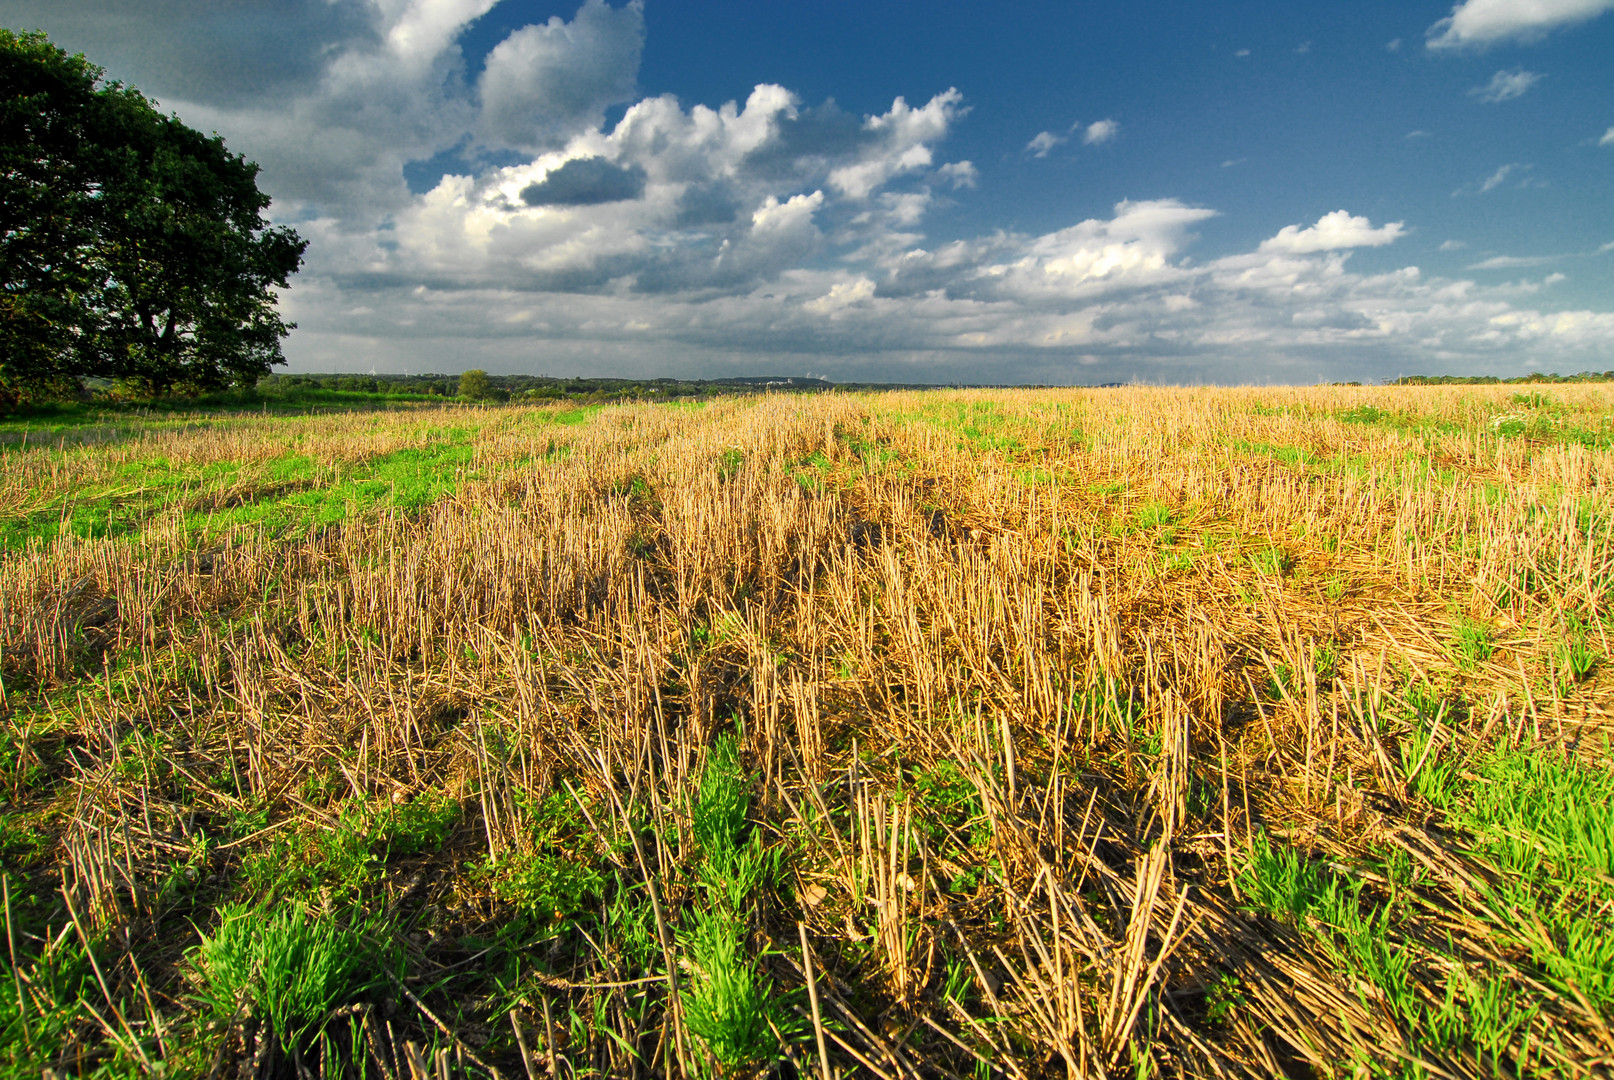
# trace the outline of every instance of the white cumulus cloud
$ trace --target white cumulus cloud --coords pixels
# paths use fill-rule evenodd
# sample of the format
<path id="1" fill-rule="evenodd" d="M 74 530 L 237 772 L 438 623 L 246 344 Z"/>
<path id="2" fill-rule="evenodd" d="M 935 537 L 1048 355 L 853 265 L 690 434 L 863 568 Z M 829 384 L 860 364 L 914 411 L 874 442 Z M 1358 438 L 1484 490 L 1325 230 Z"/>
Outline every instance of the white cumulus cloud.
<path id="1" fill-rule="evenodd" d="M 1598 145 L 1603 146 L 1607 146 L 1614 145 L 1614 125 L 1611 125 L 1598 141 Z"/>
<path id="2" fill-rule="evenodd" d="M 1533 41 L 1558 28 L 1586 21 L 1614 8 L 1614 0 L 1462 0 L 1453 7 L 1451 15 L 1430 27 L 1427 36 L 1427 47 L 1434 50 L 1487 46 L 1506 40 Z"/>
<path id="3" fill-rule="evenodd" d="M 866 305 L 873 300 L 876 290 L 875 283 L 867 277 L 859 276 L 853 280 L 838 282 L 833 285 L 828 293 L 803 305 L 815 313 L 833 316 L 837 313 L 852 307 Z"/>
<path id="4" fill-rule="evenodd" d="M 968 159 L 942 165 L 937 171 L 938 177 L 949 181 L 954 188 L 974 188 L 978 185 L 979 174 L 977 168 Z"/>
<path id="5" fill-rule="evenodd" d="M 1083 133 L 1082 140 L 1084 144 L 1093 145 L 1105 143 L 1112 140 L 1119 134 L 1120 124 L 1115 120 L 1107 118 L 1088 124 Z"/>
<path id="6" fill-rule="evenodd" d="M 1067 140 L 1066 138 L 1049 131 L 1042 131 L 1032 138 L 1025 147 L 1026 151 L 1038 158 L 1045 158 L 1050 151 Z"/>
<path id="7" fill-rule="evenodd" d="M 588 0 L 569 24 L 556 16 L 544 24 L 527 26 L 509 35 L 489 52 L 478 86 L 482 105 L 481 134 L 490 144 L 519 149 L 534 149 L 564 142 L 568 136 L 599 124 L 606 106 L 632 98 L 644 40 L 642 0 L 634 0 L 617 10 L 598 0 Z"/>
<path id="8" fill-rule="evenodd" d="M 951 88 L 917 109 L 910 107 L 904 98 L 898 96 L 888 113 L 866 118 L 862 126 L 868 142 L 856 162 L 831 170 L 828 181 L 851 198 L 861 200 L 896 176 L 923 170 L 932 164 L 931 145 L 945 136 L 953 122 L 968 110 L 961 104 L 962 96 L 956 88 Z"/>
<path id="9" fill-rule="evenodd" d="M 982 277 L 996 282 L 996 293 L 1024 298 L 1085 295 L 1170 279 L 1180 273 L 1173 260 L 1187 242 L 1191 226 L 1217 215 L 1215 211 L 1169 199 L 1118 203 L 1114 218 L 1107 220 L 1090 219 L 1075 226 L 1038 237 L 1022 247 L 1019 259 L 982 268 Z"/>
<path id="10" fill-rule="evenodd" d="M 1405 233 L 1404 223 L 1395 221 L 1375 229 L 1368 218 L 1350 215 L 1345 209 L 1322 215 L 1315 225 L 1308 227 L 1293 225 L 1285 226 L 1274 236 L 1262 242 L 1258 250 L 1265 253 L 1305 254 L 1361 247 L 1387 246 Z"/>
<path id="11" fill-rule="evenodd" d="M 1502 70 L 1497 72 L 1486 85 L 1473 88 L 1467 93 L 1483 102 L 1490 103 L 1500 103 L 1521 97 L 1543 78 L 1542 75 L 1519 68 L 1511 70 Z"/>

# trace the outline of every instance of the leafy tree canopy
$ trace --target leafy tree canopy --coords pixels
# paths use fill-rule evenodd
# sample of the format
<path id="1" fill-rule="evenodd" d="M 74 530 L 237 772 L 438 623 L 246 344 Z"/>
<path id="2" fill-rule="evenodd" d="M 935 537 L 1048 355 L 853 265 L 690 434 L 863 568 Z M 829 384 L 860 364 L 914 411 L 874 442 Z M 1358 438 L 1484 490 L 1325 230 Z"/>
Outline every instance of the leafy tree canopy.
<path id="1" fill-rule="evenodd" d="M 124 380 L 149 394 L 192 393 L 251 383 L 283 361 L 279 342 L 292 328 L 276 311 L 276 292 L 298 268 L 307 243 L 289 228 L 271 228 L 262 216 L 270 200 L 256 188 L 258 166 L 227 150 L 222 137 L 205 135 L 158 111 L 138 90 L 104 80 L 102 69 L 51 44 L 44 34 L 0 31 L 0 406 L 71 390 L 86 375 Z"/>
<path id="2" fill-rule="evenodd" d="M 485 370 L 478 369 L 469 369 L 461 374 L 459 384 L 459 397 L 475 400 L 485 399 L 493 396 L 493 386 Z"/>

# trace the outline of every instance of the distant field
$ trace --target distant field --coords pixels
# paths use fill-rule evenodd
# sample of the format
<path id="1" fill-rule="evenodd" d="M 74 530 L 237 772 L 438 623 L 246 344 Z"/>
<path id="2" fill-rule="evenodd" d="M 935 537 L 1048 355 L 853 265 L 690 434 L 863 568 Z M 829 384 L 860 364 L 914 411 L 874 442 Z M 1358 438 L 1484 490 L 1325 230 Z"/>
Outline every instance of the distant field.
<path id="1" fill-rule="evenodd" d="M 769 393 L 678 405 L 377 407 L 316 413 L 84 413 L 0 422 L 0 849 L 7 938 L 0 968 L 0 1073 L 251 1077 L 836 1076 L 1595 1076 L 1614 1070 L 1614 698 L 1608 633 L 1614 619 L 1614 386 Z"/>

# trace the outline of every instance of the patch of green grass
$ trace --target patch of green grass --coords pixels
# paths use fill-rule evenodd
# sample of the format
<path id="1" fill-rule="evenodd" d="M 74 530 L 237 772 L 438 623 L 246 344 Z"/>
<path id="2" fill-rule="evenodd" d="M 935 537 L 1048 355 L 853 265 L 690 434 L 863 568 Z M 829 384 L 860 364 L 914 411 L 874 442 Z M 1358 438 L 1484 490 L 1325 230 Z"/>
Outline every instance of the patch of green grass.
<path id="1" fill-rule="evenodd" d="M 1332 602 L 1337 602 L 1345 596 L 1348 588 L 1348 580 L 1345 574 L 1337 572 L 1330 575 L 1325 582 L 1323 588 L 1323 594 L 1326 599 Z"/>
<path id="2" fill-rule="evenodd" d="M 388 924 L 374 916 L 346 925 L 331 913 L 310 914 L 299 904 L 280 904 L 268 909 L 238 905 L 221 907 L 219 928 L 188 955 L 199 980 L 198 997 L 214 1019 L 227 1025 L 249 1012 L 267 1026 L 288 1058 L 310 1051 L 338 1006 L 358 1002 L 387 983 L 389 974 L 400 974 L 399 959 Z"/>
<path id="3" fill-rule="evenodd" d="M 976 453 L 997 452 L 1012 455 L 1021 452 L 1027 445 L 1017 422 L 1006 415 L 998 403 L 989 401 L 933 400 L 925 403 L 915 417 L 936 426 L 957 433 L 959 447 Z"/>
<path id="4" fill-rule="evenodd" d="M 1138 529 L 1146 531 L 1164 528 L 1174 523 L 1178 517 L 1175 511 L 1169 504 L 1156 501 L 1149 501 L 1140 506 L 1134 515 L 1134 521 Z"/>
<path id="5" fill-rule="evenodd" d="M 1269 546 L 1258 550 L 1250 555 L 1250 563 L 1259 572 L 1267 576 L 1278 577 L 1288 576 L 1294 569 L 1294 558 L 1290 552 L 1280 546 Z"/>
<path id="6" fill-rule="evenodd" d="M 1475 668 L 1491 659 L 1494 651 L 1494 640 L 1491 628 L 1480 622 L 1466 616 L 1459 616 L 1452 623 L 1452 646 L 1460 665 L 1467 668 Z"/>
<path id="7" fill-rule="evenodd" d="M 453 492 L 466 479 L 474 478 L 474 428 L 449 428 L 421 431 L 422 444 L 365 459 L 323 463 L 295 451 L 252 465 L 219 461 L 199 466 L 175 463 L 161 456 L 125 463 L 109 481 L 15 509 L 0 509 L 0 552 L 22 549 L 32 542 L 47 542 L 64 532 L 83 538 L 137 537 L 153 519 L 177 508 L 183 509 L 187 527 L 197 534 L 211 534 L 237 527 L 267 527 L 277 532 L 330 523 L 386 506 L 415 511 Z M 43 453 L 84 454 L 94 450 L 39 451 Z"/>
<path id="8" fill-rule="evenodd" d="M 1390 411 L 1369 405 L 1361 405 L 1348 410 L 1341 411 L 1337 416 L 1342 423 L 1359 424 L 1385 424 L 1395 421 L 1397 415 Z"/>
<path id="9" fill-rule="evenodd" d="M 707 1059 L 708 1073 L 727 1076 L 748 1073 L 779 1052 L 779 1033 L 798 1033 L 801 1025 L 782 999 L 775 998 L 771 981 L 746 951 L 747 927 L 755 890 L 778 871 L 778 856 L 764 850 L 761 831 L 753 829 L 748 821 L 751 779 L 740 766 L 737 740 L 724 734 L 712 746 L 691 811 L 691 830 L 701 858 L 696 870 L 701 902 L 693 911 L 690 925 L 678 934 L 678 943 L 700 976 L 687 981 L 682 997 L 687 1025 Z"/>
<path id="10" fill-rule="evenodd" d="M 1614 770 L 1589 766 L 1556 751 L 1544 750 L 1502 750 L 1479 759 L 1470 770 L 1453 770 L 1440 785 L 1431 784 L 1426 796 L 1469 836 L 1469 851 L 1500 871 L 1494 885 L 1486 887 L 1488 916 L 1510 940 L 1527 949 L 1554 984 L 1571 996 L 1583 995 L 1606 1014 L 1614 1007 L 1614 935 L 1607 932 L 1607 912 L 1614 903 Z"/>
<path id="11" fill-rule="evenodd" d="M 526 912 L 550 920 L 581 914 L 603 895 L 608 884 L 598 842 L 583 815 L 576 797 L 565 791 L 557 791 L 534 803 L 523 797 L 517 800 L 528 822 L 530 848 L 505 855 L 487 869 L 494 895 Z"/>
<path id="12" fill-rule="evenodd" d="M 594 405 L 560 408 L 548 413 L 540 414 L 546 416 L 550 423 L 567 426 L 575 426 L 583 424 L 591 420 L 603 409 L 605 405 Z"/>
<path id="13" fill-rule="evenodd" d="M 990 841 L 990 827 L 981 807 L 978 790 L 954 762 L 943 759 L 930 768 L 914 771 L 911 782 L 921 822 L 934 841 L 944 840 L 951 832 L 963 834 L 972 848 Z"/>
<path id="14" fill-rule="evenodd" d="M 1478 757 L 1444 754 L 1432 744 L 1441 708 L 1431 718 L 1422 699 L 1412 704 L 1421 717 L 1402 752 L 1403 768 L 1418 767 L 1415 789 L 1442 813 L 1466 854 L 1487 868 L 1463 910 L 1486 925 L 1490 950 L 1523 958 L 1531 978 L 1565 1001 L 1583 1002 L 1605 1018 L 1614 1008 L 1614 936 L 1607 933 L 1607 912 L 1614 903 L 1614 773 L 1554 749 L 1502 749 Z M 1459 960 L 1453 943 L 1404 930 L 1402 922 L 1420 906 L 1410 900 L 1411 860 L 1389 857 L 1381 871 L 1387 899 L 1370 898 L 1362 878 L 1259 836 L 1237 881 L 1249 909 L 1291 924 L 1309 938 L 1343 974 L 1371 984 L 1417 1054 L 1475 1054 L 1488 1069 L 1511 1073 L 1546 1027 L 1541 997 L 1506 967 Z"/>
<path id="15" fill-rule="evenodd" d="M 1425 953 L 1392 927 L 1393 904 L 1377 904 L 1366 898 L 1363 879 L 1347 880 L 1333 869 L 1285 846 L 1271 844 L 1265 834 L 1259 834 L 1238 880 L 1247 908 L 1292 925 L 1317 945 L 1325 956 L 1352 980 L 1361 980 L 1375 988 L 1386 1015 L 1401 1029 L 1414 1053 L 1440 1056 L 1472 1047 L 1488 1057 L 1490 1066 L 1498 1069 L 1518 1056 L 1534 1032 L 1538 1009 L 1509 989 L 1507 977 L 1499 972 L 1470 972 L 1459 966 L 1447 981 L 1443 1003 L 1435 1006 L 1420 986 L 1416 969 Z"/>
<path id="16" fill-rule="evenodd" d="M 541 850 L 528 853 L 513 853 L 505 856 L 493 871 L 493 892 L 499 899 L 540 917 L 558 919 L 574 916 L 588 909 L 602 894 L 608 881 L 594 852 L 580 854 Z"/>
<path id="17" fill-rule="evenodd" d="M 806 490 L 816 492 L 823 491 L 833 470 L 833 462 L 821 451 L 814 451 L 795 463 L 791 470 L 792 475 L 800 486 Z"/>
<path id="18" fill-rule="evenodd" d="M 0 1063 L 8 1076 L 40 1076 L 57 1065 L 61 1054 L 84 1016 L 84 1002 L 100 1002 L 100 994 L 87 953 L 71 935 L 53 944 L 31 962 L 19 961 L 18 972 L 25 980 L 26 1004 L 19 1006 L 18 985 L 8 958 L 0 957 Z M 116 1053 L 115 1062 L 122 1075 L 137 1075 L 139 1064 L 131 1053 Z"/>
<path id="19" fill-rule="evenodd" d="M 0 814 L 0 855 L 8 867 L 28 867 L 41 862 L 48 853 L 51 845 L 48 835 L 38 827 L 33 817 L 19 812 Z"/>
<path id="20" fill-rule="evenodd" d="M 1284 464 L 1301 468 L 1309 467 L 1324 460 L 1313 452 L 1304 448 L 1263 442 L 1250 442 L 1236 438 L 1232 443 L 1233 447 L 1243 453 L 1269 457 Z"/>
<path id="21" fill-rule="evenodd" d="M 691 1032 L 716 1065 L 715 1075 L 736 1075 L 774 1057 L 780 1045 L 768 1022 L 776 1015 L 789 1021 L 772 999 L 772 983 L 751 961 L 727 911 L 709 908 L 695 912 L 693 928 L 681 940 L 700 976 L 691 980 L 683 997 L 686 1022 Z"/>
<path id="22" fill-rule="evenodd" d="M 1248 1006 L 1248 1001 L 1239 978 L 1229 973 L 1221 972 L 1211 983 L 1206 995 L 1207 1018 L 1214 1024 L 1224 1024 L 1230 1022 L 1240 1009 Z"/>
<path id="23" fill-rule="evenodd" d="M 1554 658 L 1561 682 L 1560 689 L 1566 692 L 1574 685 L 1586 681 L 1605 658 L 1592 642 L 1589 626 L 1585 621 L 1577 618 L 1566 619 L 1561 637 L 1555 650 Z"/>
<path id="24" fill-rule="evenodd" d="M 243 859 L 241 878 L 253 894 L 271 897 L 311 897 L 322 893 L 341 899 L 358 899 L 377 878 L 380 871 L 391 859 L 413 857 L 440 849 L 460 817 L 460 805 L 446 794 L 422 794 L 409 802 L 397 805 L 379 804 L 366 799 L 350 799 L 339 811 L 334 828 L 276 839 L 267 849 Z M 265 818 L 253 814 L 244 825 L 249 832 Z"/>
<path id="25" fill-rule="evenodd" d="M 1179 551 L 1177 552 L 1169 552 L 1163 555 L 1161 564 L 1163 572 L 1170 574 L 1185 572 L 1192 569 L 1195 561 L 1193 553 L 1189 551 Z"/>

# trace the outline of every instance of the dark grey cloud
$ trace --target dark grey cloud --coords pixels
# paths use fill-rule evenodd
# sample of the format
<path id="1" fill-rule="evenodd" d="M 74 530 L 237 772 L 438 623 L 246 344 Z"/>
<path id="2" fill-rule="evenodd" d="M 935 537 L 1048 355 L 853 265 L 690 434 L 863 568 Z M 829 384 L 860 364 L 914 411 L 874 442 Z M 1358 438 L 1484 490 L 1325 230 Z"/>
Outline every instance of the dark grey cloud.
<path id="1" fill-rule="evenodd" d="M 678 211 L 674 223 L 677 228 L 696 228 L 701 226 L 729 224 L 737 219 L 739 211 L 739 200 L 731 186 L 721 183 L 707 185 L 690 185 L 680 197 L 677 205 Z"/>
<path id="2" fill-rule="evenodd" d="M 820 172 L 831 164 L 856 158 L 860 152 L 876 144 L 879 137 L 866 129 L 861 118 L 842 111 L 832 98 L 822 105 L 802 110 L 794 116 L 782 115 L 777 118 L 775 136 L 745 156 L 742 165 L 744 171 L 759 178 L 773 179 Z"/>
<path id="3" fill-rule="evenodd" d="M 588 206 L 636 199 L 642 196 L 646 182 L 646 171 L 638 166 L 621 167 L 602 158 L 583 158 L 569 160 L 559 167 L 547 173 L 543 179 L 521 189 L 520 197 L 528 206 Z"/>

